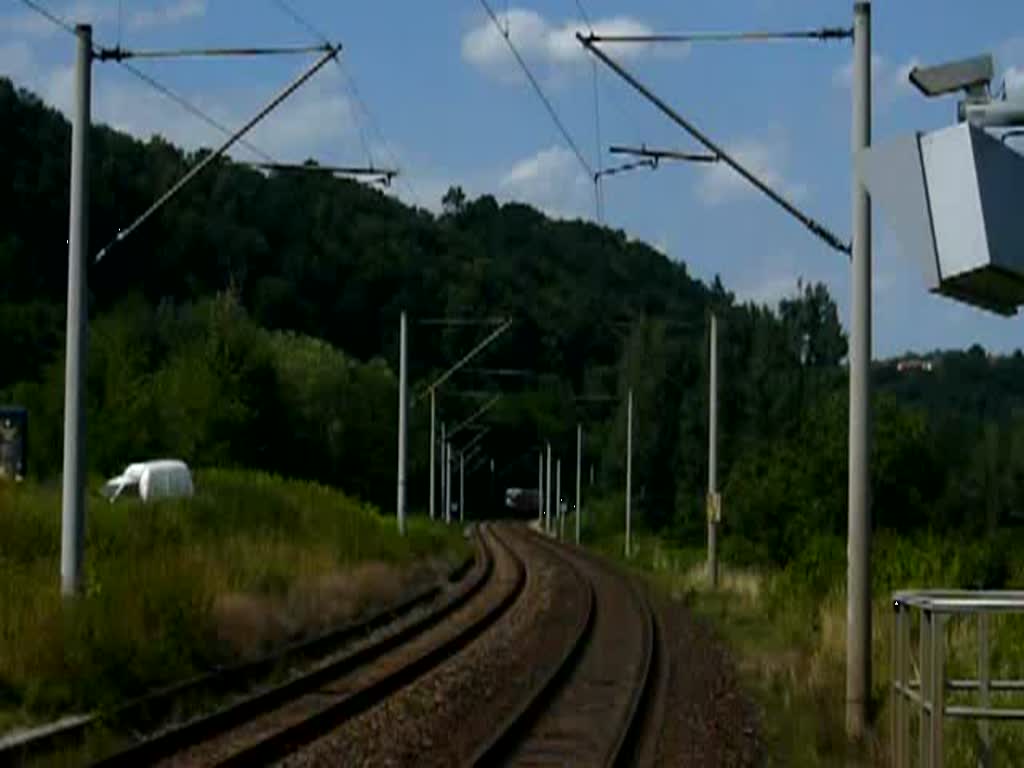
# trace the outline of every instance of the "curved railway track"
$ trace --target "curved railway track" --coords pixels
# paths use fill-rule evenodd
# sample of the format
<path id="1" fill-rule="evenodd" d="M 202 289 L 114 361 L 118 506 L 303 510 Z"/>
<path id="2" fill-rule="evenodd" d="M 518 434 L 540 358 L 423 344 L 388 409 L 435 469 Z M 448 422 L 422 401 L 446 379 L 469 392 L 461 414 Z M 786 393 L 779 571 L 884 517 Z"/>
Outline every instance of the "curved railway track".
<path id="1" fill-rule="evenodd" d="M 329 744 L 331 733 L 386 701 L 393 706 L 398 691 L 413 690 L 445 663 L 474 668 L 460 652 L 507 615 L 514 604 L 528 607 L 541 593 L 547 606 L 537 623 L 523 625 L 528 637 L 548 637 L 548 643 L 525 643 L 521 663 L 533 672 L 524 676 L 526 690 L 510 694 L 496 725 L 481 718 L 456 762 L 480 766 L 517 765 L 645 765 L 660 723 L 659 686 L 664 685 L 656 623 L 651 608 L 633 580 L 599 558 L 517 526 L 483 525 L 477 527 L 478 555 L 476 566 L 439 601 L 379 628 L 375 634 L 338 652 L 326 653 L 316 665 L 278 685 L 257 691 L 205 714 L 135 742 L 93 764 L 97 766 L 190 765 L 244 766 L 268 764 L 292 756 L 300 760 L 304 746 Z M 559 575 L 545 577 L 527 589 L 527 570 Z M 541 582 L 548 585 L 543 593 L 533 592 Z"/>
<path id="2" fill-rule="evenodd" d="M 480 567 L 445 603 L 379 638 L 331 660 L 283 684 L 252 695 L 205 716 L 199 717 L 132 745 L 93 764 L 97 766 L 182 765 L 215 765 L 222 766 L 266 764 L 282 757 L 329 731 L 332 727 L 372 707 L 467 645 L 512 605 L 525 584 L 525 564 L 485 525 L 480 531 L 484 556 Z M 485 608 L 454 628 L 443 640 L 413 654 L 406 652 L 414 639 L 449 620 L 472 601 L 487 600 Z"/>
<path id="3" fill-rule="evenodd" d="M 645 719 L 655 716 L 650 705 L 662 671 L 657 669 L 657 630 L 652 609 L 633 581 L 599 559 L 574 548 L 556 544 L 535 533 L 523 533 L 525 539 L 568 563 L 588 596 L 577 615 L 568 619 L 574 625 L 573 639 L 550 674 L 541 679 L 518 710 L 499 727 L 490 741 L 480 747 L 471 763 L 475 766 L 519 765 L 538 766 L 589 765 L 598 766 L 636 765 L 641 760 L 639 746 L 644 732 L 656 732 Z"/>

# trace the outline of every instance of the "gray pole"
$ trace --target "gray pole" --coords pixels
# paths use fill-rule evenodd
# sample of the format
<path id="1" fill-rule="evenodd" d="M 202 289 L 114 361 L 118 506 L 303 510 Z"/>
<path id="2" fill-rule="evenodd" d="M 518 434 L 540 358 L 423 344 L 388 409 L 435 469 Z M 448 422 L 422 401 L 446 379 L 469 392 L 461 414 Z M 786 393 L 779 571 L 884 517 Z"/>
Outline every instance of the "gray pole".
<path id="1" fill-rule="evenodd" d="M 444 454 L 445 458 L 444 462 L 445 482 L 445 523 L 451 524 L 451 500 L 452 496 L 451 481 L 451 464 L 452 460 L 450 443 L 446 443 L 444 447 Z"/>
<path id="2" fill-rule="evenodd" d="M 628 391 L 627 408 L 627 441 L 625 519 L 625 555 L 628 559 L 631 554 L 631 494 L 632 472 L 632 424 L 633 402 L 633 392 L 631 387 Z"/>
<path id="3" fill-rule="evenodd" d="M 580 542 L 581 522 L 582 509 L 581 506 L 581 476 L 582 436 L 582 424 L 577 424 L 577 446 L 576 469 L 576 506 L 575 529 L 575 542 L 578 546 Z"/>
<path id="4" fill-rule="evenodd" d="M 559 530 L 559 539 L 564 539 L 564 517 L 562 512 L 561 497 L 561 462 L 559 458 L 556 463 L 555 507 Z"/>
<path id="5" fill-rule="evenodd" d="M 537 459 L 537 521 L 544 526 L 544 452 L 543 449 Z"/>
<path id="6" fill-rule="evenodd" d="M 464 458 L 464 453 L 460 451 L 460 478 L 459 501 L 459 519 L 460 523 L 464 521 L 464 505 L 465 501 L 464 490 L 464 479 L 465 475 Z"/>
<path id="7" fill-rule="evenodd" d="M 446 497 L 445 451 L 446 441 L 446 425 L 442 421 L 441 426 L 440 454 L 438 460 L 438 470 L 440 478 L 440 492 L 439 499 L 443 508 Z M 444 512 L 442 508 L 439 512 L 438 519 L 444 519 Z"/>
<path id="8" fill-rule="evenodd" d="M 717 470 L 718 436 L 718 349 L 717 316 L 712 312 L 710 319 L 708 416 L 709 420 L 708 439 L 708 520 L 707 524 L 708 536 L 707 564 L 709 580 L 712 588 L 717 588 L 719 579 L 719 570 L 717 544 L 718 532 L 718 522 L 712 513 L 711 503 L 718 490 Z"/>
<path id="9" fill-rule="evenodd" d="M 430 489 L 429 512 L 431 520 L 435 519 L 435 510 L 436 490 L 435 486 L 436 478 L 436 459 L 435 455 L 436 443 L 436 435 L 435 431 L 436 417 L 436 391 L 431 389 L 430 416 L 430 454 L 429 473 L 430 477 L 429 484 Z"/>
<path id="10" fill-rule="evenodd" d="M 551 482 L 552 466 L 552 455 L 550 442 L 546 447 L 546 471 L 545 494 L 545 532 L 551 533 L 552 529 L 551 494 L 552 486 Z"/>
<path id="11" fill-rule="evenodd" d="M 78 42 L 76 64 L 76 88 L 72 132 L 71 177 L 69 228 L 64 427 L 62 499 L 61 571 L 62 593 L 68 597 L 82 592 L 82 565 L 85 529 L 84 490 L 85 418 L 83 385 L 87 351 L 87 296 L 86 249 L 88 245 L 89 185 L 89 133 L 91 129 L 91 90 L 92 30 L 90 25 L 77 25 Z"/>
<path id="12" fill-rule="evenodd" d="M 403 310 L 400 317 L 399 383 L 398 448 L 397 499 L 397 520 L 399 533 L 404 536 L 406 524 L 406 481 L 407 459 L 407 319 L 406 314 Z"/>
<path id="13" fill-rule="evenodd" d="M 870 501 L 869 494 L 871 322 L 871 217 L 869 196 L 854 166 L 852 197 L 853 238 L 851 323 L 849 361 L 850 399 L 849 421 L 847 627 L 846 729 L 848 737 L 858 740 L 864 736 L 867 723 L 867 708 L 871 677 L 870 548 Z M 871 144 L 871 60 L 870 2 L 855 2 L 854 7 L 854 42 L 852 144 L 853 155 Z"/>

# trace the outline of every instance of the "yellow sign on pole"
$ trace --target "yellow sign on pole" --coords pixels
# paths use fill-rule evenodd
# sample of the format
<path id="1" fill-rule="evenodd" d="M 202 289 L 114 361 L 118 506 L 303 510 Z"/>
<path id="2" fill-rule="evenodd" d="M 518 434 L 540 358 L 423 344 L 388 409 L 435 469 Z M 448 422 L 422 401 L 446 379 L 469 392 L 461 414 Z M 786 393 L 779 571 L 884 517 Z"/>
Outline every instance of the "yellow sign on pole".
<path id="1" fill-rule="evenodd" d="M 721 523 L 721 494 L 718 492 L 707 494 L 707 516 L 709 521 Z"/>

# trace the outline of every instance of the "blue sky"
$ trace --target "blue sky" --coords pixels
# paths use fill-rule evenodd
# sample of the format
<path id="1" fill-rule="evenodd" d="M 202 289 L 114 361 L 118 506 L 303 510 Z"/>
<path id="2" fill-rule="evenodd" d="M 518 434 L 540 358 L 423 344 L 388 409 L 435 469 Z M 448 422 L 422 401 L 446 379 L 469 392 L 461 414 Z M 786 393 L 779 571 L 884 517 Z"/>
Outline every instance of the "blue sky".
<path id="1" fill-rule="evenodd" d="M 470 193 L 525 200 L 555 215 L 595 217 L 592 186 L 476 1 L 339 3 L 334 0 L 287 0 L 298 12 L 345 46 L 343 67 L 329 67 L 253 133 L 250 140 L 279 160 L 397 164 L 404 174 L 394 193 L 435 210 L 446 187 L 459 183 Z M 616 49 L 613 54 L 691 120 L 846 239 L 850 233 L 849 44 L 836 42 Z M 667 165 L 605 180 L 605 221 L 685 262 L 693 275 L 708 280 L 717 273 L 739 297 L 772 303 L 793 291 L 798 277 L 827 284 L 847 318 L 849 279 L 845 260 L 722 167 Z M 927 101 L 906 83 L 908 67 L 989 51 L 996 55 L 998 78 L 1024 90 L 1024 4 L 1016 0 L 902 0 L 874 3 L 874 139 L 941 127 L 954 119 L 954 99 Z M 309 42 L 312 36 L 269 0 L 39 0 L 49 9 L 72 21 L 92 21 L 99 43 L 139 48 Z M 996 352 L 1024 347 L 1024 325 L 925 293 L 917 267 L 900 252 L 881 214 L 875 209 L 875 357 L 979 342 Z M 597 165 L 593 67 L 573 43 L 572 31 L 583 26 L 576 0 L 491 0 L 591 166 Z M 850 25 L 852 3 L 808 0 L 689 0 L 582 0 L 593 24 L 602 30 L 667 31 L 790 29 Z M 239 125 L 304 64 L 293 59 L 141 62 L 142 67 L 228 125 Z M 66 112 L 70 99 L 73 40 L 14 0 L 0 2 L 0 71 Z M 189 147 L 215 144 L 221 135 L 110 63 L 95 65 L 94 117 L 143 137 L 158 133 Z M 607 70 L 599 67 L 597 95 L 602 141 L 693 149 L 696 145 Z M 603 164 L 618 162 L 604 151 Z"/>

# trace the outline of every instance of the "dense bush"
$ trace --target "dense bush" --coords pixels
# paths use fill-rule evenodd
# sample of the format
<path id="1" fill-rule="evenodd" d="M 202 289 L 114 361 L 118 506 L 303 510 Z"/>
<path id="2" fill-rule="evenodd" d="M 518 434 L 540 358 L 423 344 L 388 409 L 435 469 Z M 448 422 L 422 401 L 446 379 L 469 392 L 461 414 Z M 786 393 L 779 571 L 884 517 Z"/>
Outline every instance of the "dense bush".
<path id="1" fill-rule="evenodd" d="M 129 461 L 165 455 L 180 457 L 200 466 L 260 468 L 335 484 L 364 499 L 380 504 L 391 503 L 397 386 L 392 372 L 380 362 L 357 363 L 320 340 L 261 329 L 250 319 L 233 294 L 227 293 L 194 304 L 150 306 L 140 299 L 128 299 L 93 323 L 87 386 L 88 460 L 91 471 L 109 476 Z M 22 382 L 12 388 L 12 398 L 30 408 L 30 465 L 36 475 L 46 477 L 59 471 L 62 421 L 63 360 L 50 363 L 39 382 Z"/>
<path id="2" fill-rule="evenodd" d="M 239 655 L 233 636 L 243 634 L 242 647 L 279 642 L 349 617 L 366 605 L 386 598 L 407 577 L 412 584 L 417 574 L 398 568 L 431 556 L 454 559 L 466 550 L 457 532 L 412 521 L 408 536 L 398 537 L 393 520 L 381 517 L 371 508 L 327 488 L 252 472 L 199 470 L 194 499 L 146 505 L 126 499 L 112 505 L 90 492 L 86 546 L 86 595 L 72 604 L 62 602 L 59 591 L 60 492 L 32 485 L 0 485 L 0 717 L 35 716 L 115 704 L 154 686 L 186 677 Z M 370 561 L 380 564 L 373 582 L 359 576 Z"/>

